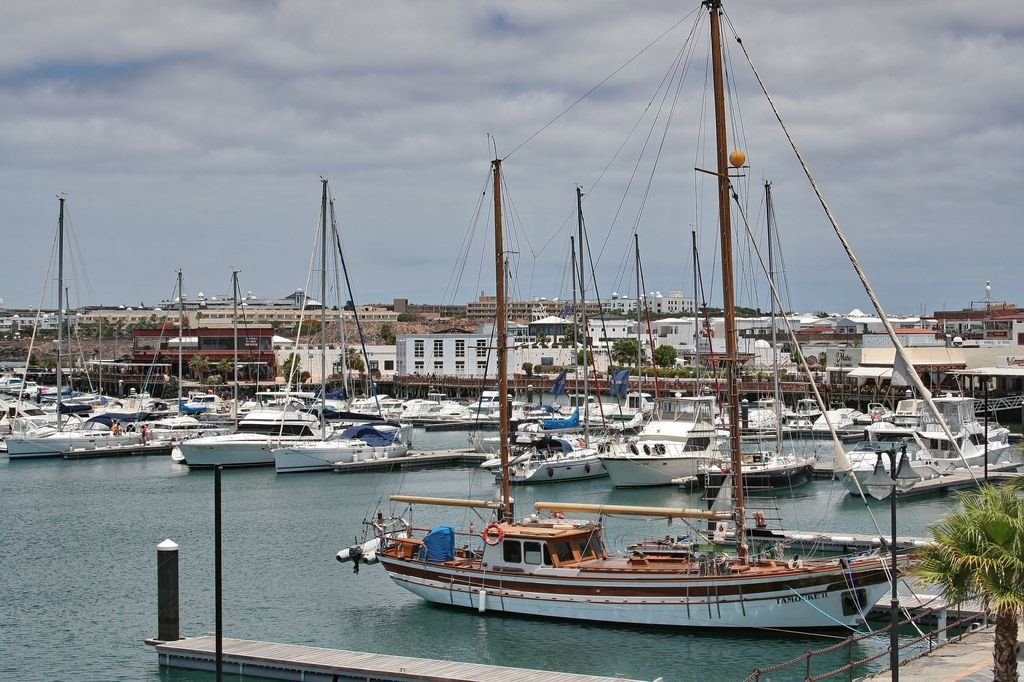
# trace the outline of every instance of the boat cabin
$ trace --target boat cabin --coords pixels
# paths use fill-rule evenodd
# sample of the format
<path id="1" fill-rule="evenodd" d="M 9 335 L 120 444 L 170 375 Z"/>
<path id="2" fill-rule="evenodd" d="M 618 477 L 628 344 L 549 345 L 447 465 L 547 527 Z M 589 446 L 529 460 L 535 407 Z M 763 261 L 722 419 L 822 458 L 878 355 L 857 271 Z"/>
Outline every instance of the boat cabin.
<path id="1" fill-rule="evenodd" d="M 494 570 L 513 572 L 529 572 L 538 567 L 567 567 L 583 562 L 607 557 L 597 527 L 591 524 L 560 523 L 556 521 L 552 523 L 532 523 L 525 525 L 502 525 L 504 532 L 497 544 L 486 543 L 482 562 Z"/>

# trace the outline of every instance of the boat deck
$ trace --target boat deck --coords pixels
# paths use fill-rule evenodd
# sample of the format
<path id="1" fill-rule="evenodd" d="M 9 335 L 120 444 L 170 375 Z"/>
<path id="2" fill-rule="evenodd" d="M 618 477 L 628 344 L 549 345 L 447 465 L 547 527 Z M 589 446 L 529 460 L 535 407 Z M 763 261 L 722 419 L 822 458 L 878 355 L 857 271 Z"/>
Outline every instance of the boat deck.
<path id="1" fill-rule="evenodd" d="M 281 680 L 327 681 L 376 679 L 397 682 L 413 681 L 492 682 L 627 682 L 621 677 L 607 677 L 525 669 L 500 666 L 380 654 L 228 638 L 223 638 L 223 669 L 225 673 Z M 215 669 L 215 637 L 207 635 L 170 642 L 147 640 L 156 649 L 161 666 L 211 671 Z"/>

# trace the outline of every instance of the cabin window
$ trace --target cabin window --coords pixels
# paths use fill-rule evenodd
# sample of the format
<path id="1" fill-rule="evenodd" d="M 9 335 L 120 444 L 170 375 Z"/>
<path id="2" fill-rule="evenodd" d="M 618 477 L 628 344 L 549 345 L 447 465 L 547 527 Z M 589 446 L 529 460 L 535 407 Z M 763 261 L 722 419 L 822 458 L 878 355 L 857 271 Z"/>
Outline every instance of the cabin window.
<path id="1" fill-rule="evenodd" d="M 704 437 L 691 437 L 685 442 L 684 451 L 701 451 L 706 450 L 710 443 L 710 438 Z"/>
<path id="2" fill-rule="evenodd" d="M 579 555 L 580 559 L 591 559 L 596 558 L 596 548 L 594 542 L 589 541 L 589 538 L 581 538 L 575 541 L 575 548 Z"/>
<path id="3" fill-rule="evenodd" d="M 532 565 L 540 565 L 543 557 L 541 542 L 523 542 L 524 556 L 524 563 Z"/>
<path id="4" fill-rule="evenodd" d="M 503 543 L 503 560 L 507 563 L 522 563 L 522 543 L 517 540 L 505 540 Z"/>
<path id="5" fill-rule="evenodd" d="M 575 560 L 575 556 L 569 542 L 556 542 L 553 547 L 555 555 L 559 563 L 571 562 Z"/>

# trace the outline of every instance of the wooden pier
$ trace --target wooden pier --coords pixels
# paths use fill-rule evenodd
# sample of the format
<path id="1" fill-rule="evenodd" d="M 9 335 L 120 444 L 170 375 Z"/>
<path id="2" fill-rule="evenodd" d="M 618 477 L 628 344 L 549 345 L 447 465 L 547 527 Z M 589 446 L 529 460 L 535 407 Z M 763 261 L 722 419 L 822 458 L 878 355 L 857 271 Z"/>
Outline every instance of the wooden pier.
<path id="1" fill-rule="evenodd" d="M 270 679 L 337 682 L 344 680 L 386 680 L 390 682 L 442 682 L 630 682 L 621 677 L 607 677 L 535 670 L 489 665 L 360 652 L 227 638 L 223 638 L 223 669 L 225 673 Z M 157 650 L 160 666 L 210 671 L 215 669 L 215 636 L 202 636 L 174 641 L 146 640 Z"/>
<path id="2" fill-rule="evenodd" d="M 388 471 L 453 466 L 477 466 L 494 456 L 466 450 L 444 450 L 425 453 L 419 453 L 405 456 L 380 459 L 370 459 L 344 463 L 335 463 L 332 468 L 335 472 L 342 473 L 373 471 Z"/>

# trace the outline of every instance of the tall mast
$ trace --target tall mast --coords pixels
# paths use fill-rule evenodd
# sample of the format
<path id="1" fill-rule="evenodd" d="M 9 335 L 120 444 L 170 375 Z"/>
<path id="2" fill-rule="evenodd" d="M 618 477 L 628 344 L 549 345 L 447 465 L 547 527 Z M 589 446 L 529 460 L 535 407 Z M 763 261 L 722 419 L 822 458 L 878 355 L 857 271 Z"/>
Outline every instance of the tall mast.
<path id="1" fill-rule="evenodd" d="M 699 395 L 700 383 L 700 316 L 697 306 L 699 281 L 698 280 L 698 263 L 697 238 L 695 229 L 691 231 L 693 270 L 693 278 L 694 294 L 693 301 L 694 323 L 694 361 L 695 395 Z"/>
<path id="2" fill-rule="evenodd" d="M 239 389 L 238 382 L 238 329 L 237 325 L 238 315 L 238 269 L 232 270 L 233 328 L 233 395 L 232 418 L 237 428 L 238 412 Z"/>
<path id="3" fill-rule="evenodd" d="M 641 268 L 640 253 L 638 239 L 638 234 L 634 233 L 635 256 L 636 266 L 636 290 L 638 295 L 637 299 L 636 312 L 637 327 L 636 334 L 637 352 L 636 356 L 637 366 L 637 370 L 638 392 L 642 390 L 642 335 L 641 331 L 642 321 L 642 313 L 640 305 L 641 281 Z M 637 406 L 642 408 L 642 404 L 638 401 Z"/>
<path id="4" fill-rule="evenodd" d="M 60 195 L 59 200 L 58 243 L 57 326 L 56 367 L 56 401 L 57 429 L 61 429 L 61 417 L 62 367 L 61 358 L 63 335 L 63 322 L 64 294 L 63 285 L 64 275 L 63 271 L 64 265 L 64 219 L 65 197 Z"/>
<path id="5" fill-rule="evenodd" d="M 768 275 L 773 293 L 771 297 L 771 334 L 773 369 L 774 407 L 776 419 L 776 451 L 782 453 L 782 428 L 781 391 L 779 377 L 775 299 L 774 293 L 775 289 L 773 254 L 774 230 L 774 217 L 770 181 L 765 181 L 767 225 Z"/>
<path id="6" fill-rule="evenodd" d="M 579 262 L 579 284 L 581 308 L 581 325 L 583 329 L 583 389 L 584 421 L 584 446 L 589 448 L 589 385 L 590 349 L 588 343 L 588 330 L 586 310 L 585 283 L 585 258 L 586 248 L 584 238 L 584 232 L 582 206 L 582 190 L 578 185 L 576 189 L 578 216 Z"/>
<path id="7" fill-rule="evenodd" d="M 705 0 L 710 16 L 711 50 L 715 104 L 716 139 L 720 236 L 723 288 L 723 305 L 725 321 L 726 353 L 722 360 L 726 365 L 731 467 L 734 473 L 733 491 L 736 512 L 736 537 L 738 557 L 745 562 L 747 556 L 745 530 L 745 507 L 740 446 L 740 429 L 737 366 L 738 360 L 733 283 L 732 242 L 729 199 L 730 189 L 725 110 L 723 69 L 720 22 L 721 0 Z"/>
<path id="8" fill-rule="evenodd" d="M 508 440 L 509 436 L 509 408 L 508 399 L 506 305 L 504 259 L 502 227 L 501 182 L 501 160 L 496 158 L 493 162 L 493 195 L 494 201 L 496 304 L 497 365 L 499 400 L 499 441 L 501 469 L 501 513 L 503 521 L 511 522 L 513 518 L 510 489 Z"/>
<path id="9" fill-rule="evenodd" d="M 328 197 L 327 186 L 328 182 L 325 178 L 321 178 L 322 182 L 321 249 L 321 297 L 320 356 L 321 393 L 320 426 L 322 435 L 326 437 L 326 389 L 327 383 L 326 376 L 326 311 L 327 289 L 326 279 L 327 269 L 327 207 Z"/>
<path id="10" fill-rule="evenodd" d="M 178 408 L 180 412 L 182 406 L 183 356 L 184 305 L 183 288 L 183 274 L 179 268 L 177 279 L 178 291 L 178 350 L 177 393 Z"/>

